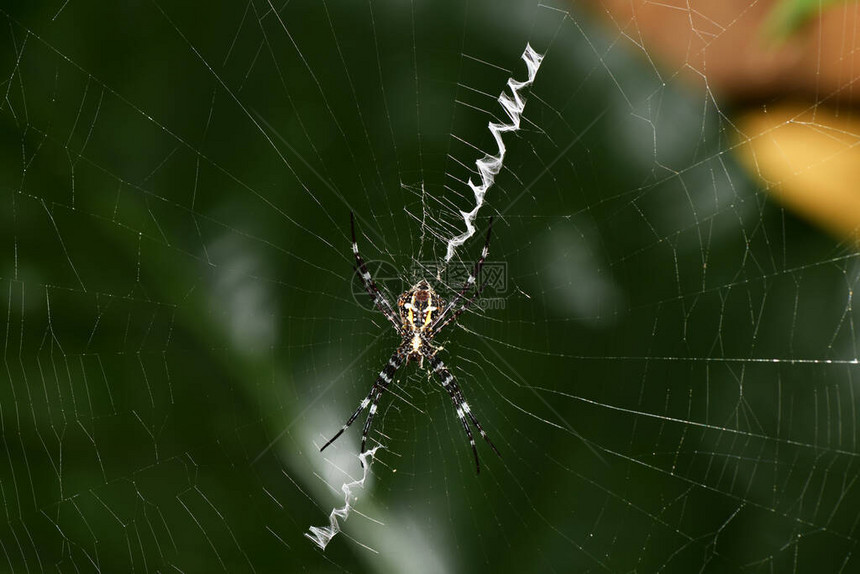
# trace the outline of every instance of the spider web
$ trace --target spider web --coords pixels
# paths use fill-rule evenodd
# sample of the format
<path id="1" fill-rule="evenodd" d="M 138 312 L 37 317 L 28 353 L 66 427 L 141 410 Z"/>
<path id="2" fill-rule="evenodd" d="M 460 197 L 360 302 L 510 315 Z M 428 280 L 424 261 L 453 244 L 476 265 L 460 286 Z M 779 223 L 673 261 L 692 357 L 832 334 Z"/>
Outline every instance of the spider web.
<path id="1" fill-rule="evenodd" d="M 580 6 L 557 2 L 239 2 L 189 5 L 64 1 L 1 7 L 0 290 L 5 300 L 0 408 L 0 565 L 9 572 L 250 571 L 852 571 L 857 568 L 858 486 L 856 252 L 780 208 L 736 157 L 737 148 L 749 142 L 718 97 L 691 89 L 680 69 L 666 69 L 640 40 Z M 348 212 L 355 212 L 361 252 L 389 301 L 422 277 L 448 298 L 479 255 L 489 215 L 495 216 L 485 290 L 475 307 L 436 340 L 476 415 L 502 453 L 500 460 L 482 443 L 480 476 L 447 393 L 415 365 L 404 366 L 380 403 L 370 442 L 380 446 L 341 533 L 322 553 L 303 534 L 344 503 L 341 486 L 363 478 L 357 455 L 363 418 L 324 453 L 317 452 L 363 398 L 400 338 L 372 306 L 352 272 Z M 545 55 L 516 133 L 505 134 L 506 157 L 476 221 L 477 233 L 444 265 L 447 241 L 464 231 L 461 213 L 474 207 L 475 161 L 497 150 L 487 124 L 507 120 L 497 99 L 509 78 L 524 79 L 523 46 Z M 809 109 L 814 116 L 831 98 L 819 93 Z"/>

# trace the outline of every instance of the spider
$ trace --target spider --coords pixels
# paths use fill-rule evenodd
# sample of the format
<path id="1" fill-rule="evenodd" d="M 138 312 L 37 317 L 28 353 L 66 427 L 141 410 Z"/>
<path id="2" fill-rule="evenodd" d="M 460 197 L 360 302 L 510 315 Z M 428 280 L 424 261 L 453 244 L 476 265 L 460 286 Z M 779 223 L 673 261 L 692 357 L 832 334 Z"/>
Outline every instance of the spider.
<path id="1" fill-rule="evenodd" d="M 421 280 L 397 299 L 397 314 L 384 295 L 379 291 L 360 254 L 356 239 L 354 217 L 351 212 L 350 217 L 353 250 L 356 271 L 360 273 L 365 288 L 379 310 L 393 326 L 401 337 L 401 342 L 377 377 L 368 394 L 338 432 L 320 448 L 320 453 L 336 440 L 369 405 L 369 413 L 363 429 L 361 444 L 361 453 L 365 453 L 367 439 L 380 397 L 392 381 L 396 372 L 404 362 L 417 361 L 423 369 L 424 359 L 428 360 L 429 368 L 449 394 L 473 451 L 477 473 L 481 472 L 474 436 L 467 422 L 467 417 L 498 456 L 502 456 L 480 424 L 465 400 L 457 382 L 438 355 L 440 348 L 433 345 L 433 339 L 445 327 L 456 320 L 473 302 L 481 292 L 484 284 L 476 285 L 476 281 L 488 252 L 492 228 L 492 218 L 489 224 L 485 243 L 480 256 L 462 289 L 446 304 L 426 280 Z M 465 299 L 465 295 L 475 285 L 475 291 L 470 298 Z"/>

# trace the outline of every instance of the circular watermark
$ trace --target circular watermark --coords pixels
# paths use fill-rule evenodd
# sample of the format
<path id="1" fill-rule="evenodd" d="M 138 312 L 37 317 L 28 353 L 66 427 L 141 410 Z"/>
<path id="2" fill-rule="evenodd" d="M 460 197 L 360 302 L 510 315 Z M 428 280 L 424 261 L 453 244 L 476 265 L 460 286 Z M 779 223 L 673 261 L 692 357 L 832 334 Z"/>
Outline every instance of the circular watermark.
<path id="1" fill-rule="evenodd" d="M 459 292 L 461 288 L 469 284 L 468 279 L 473 269 L 471 265 L 463 264 L 442 265 L 438 262 L 429 261 L 425 262 L 416 261 L 411 276 L 416 277 L 426 277 L 438 289 L 442 287 L 441 295 Z M 495 261 L 486 261 L 482 267 L 480 281 L 483 287 L 481 295 L 473 302 L 484 311 L 505 309 L 505 300 L 504 296 L 508 289 L 507 263 Z M 383 294 L 395 308 L 400 293 L 407 289 L 406 280 L 391 263 L 383 260 L 366 261 L 366 269 L 382 294 Z M 357 267 L 351 279 L 351 290 L 354 301 L 362 307 L 372 310 L 376 308 L 373 298 L 367 291 L 360 271 Z"/>

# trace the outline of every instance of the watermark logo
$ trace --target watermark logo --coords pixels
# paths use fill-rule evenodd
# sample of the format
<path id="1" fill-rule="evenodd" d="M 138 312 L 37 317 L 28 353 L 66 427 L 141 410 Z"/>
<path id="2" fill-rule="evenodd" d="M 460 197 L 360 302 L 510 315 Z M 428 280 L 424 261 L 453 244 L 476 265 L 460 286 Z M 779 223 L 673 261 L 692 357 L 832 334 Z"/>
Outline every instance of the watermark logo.
<path id="1" fill-rule="evenodd" d="M 467 283 L 469 277 L 474 270 L 473 264 L 452 264 L 444 265 L 437 262 L 417 262 L 413 267 L 413 275 L 432 277 L 452 291 L 460 291 Z M 485 261 L 476 282 L 483 285 L 482 296 L 503 295 L 507 293 L 507 266 L 506 262 Z"/>
<path id="2" fill-rule="evenodd" d="M 415 278 L 411 283 L 402 277 L 390 262 L 373 260 L 366 263 L 367 270 L 382 293 L 388 297 L 392 306 L 396 306 L 396 297 L 422 278 L 426 278 L 434 288 L 446 301 L 468 284 L 468 279 L 474 268 L 473 264 L 459 263 L 443 264 L 437 261 L 417 261 L 413 263 L 409 276 Z M 485 261 L 476 283 L 484 285 L 481 294 L 473 303 L 473 307 L 478 307 L 484 310 L 504 309 L 509 286 L 508 282 L 507 263 L 498 261 Z M 358 268 L 352 276 L 351 289 L 355 302 L 368 309 L 376 309 L 372 298 L 367 292 Z M 463 296 L 468 299 L 475 291 L 471 289 Z"/>

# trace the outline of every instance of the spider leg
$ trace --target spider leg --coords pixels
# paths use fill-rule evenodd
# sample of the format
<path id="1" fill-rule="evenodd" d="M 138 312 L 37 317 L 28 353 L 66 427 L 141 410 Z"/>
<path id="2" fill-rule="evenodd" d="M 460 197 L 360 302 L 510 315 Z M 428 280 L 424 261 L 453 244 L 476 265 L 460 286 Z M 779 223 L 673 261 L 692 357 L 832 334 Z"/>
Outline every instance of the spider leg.
<path id="1" fill-rule="evenodd" d="M 352 248 L 356 261 L 356 270 L 360 275 L 366 291 L 370 295 L 376 306 L 394 326 L 398 331 L 401 325 L 391 305 L 382 293 L 380 292 L 367 268 L 363 259 L 360 254 L 356 238 L 354 216 L 350 211 L 350 216 L 352 243 Z"/>
<path id="2" fill-rule="evenodd" d="M 393 380 L 394 375 L 403 362 L 405 355 L 402 348 L 398 348 L 378 375 L 367 397 L 363 399 L 356 410 L 338 432 L 327 442 L 320 449 L 321 452 L 342 435 L 345 430 L 352 424 L 362 411 L 370 405 L 369 415 L 363 430 L 362 439 L 361 453 L 365 453 L 365 448 L 367 437 L 371 423 L 377 409 L 378 400 L 382 393 Z"/>
<path id="3" fill-rule="evenodd" d="M 362 433 L 361 446 L 360 453 L 364 453 L 366 450 L 366 444 L 371 424 L 377 410 L 378 401 L 382 394 L 384 387 L 380 387 L 373 398 L 370 406 L 369 413 L 364 426 Z"/>
<path id="4" fill-rule="evenodd" d="M 480 294 L 484 286 L 484 282 L 478 286 L 478 287 L 473 295 L 466 301 L 451 315 L 435 328 L 434 335 L 443 329 L 444 327 L 453 322 L 464 312 L 465 312 L 474 301 Z"/>
<path id="5" fill-rule="evenodd" d="M 476 468 L 476 473 L 480 472 L 479 460 L 475 441 L 466 419 L 467 415 L 480 434 L 500 458 L 502 456 L 482 427 L 466 402 L 460 389 L 454 377 L 446 367 L 441 359 L 434 355 L 429 357 L 430 365 L 432 370 L 439 378 L 442 385 L 449 394 L 456 409 L 456 413 L 464 428 L 475 458 Z"/>
<path id="6" fill-rule="evenodd" d="M 493 219 L 491 218 L 488 226 L 488 230 L 485 242 L 481 254 L 467 280 L 465 284 L 457 294 L 436 318 L 430 328 L 430 332 L 434 334 L 453 321 L 469 307 L 481 292 L 484 286 L 484 283 L 479 284 L 474 294 L 461 305 L 451 316 L 446 318 L 446 316 L 464 297 L 467 291 L 476 285 L 476 280 L 480 275 L 483 264 L 488 254 L 492 229 Z"/>

